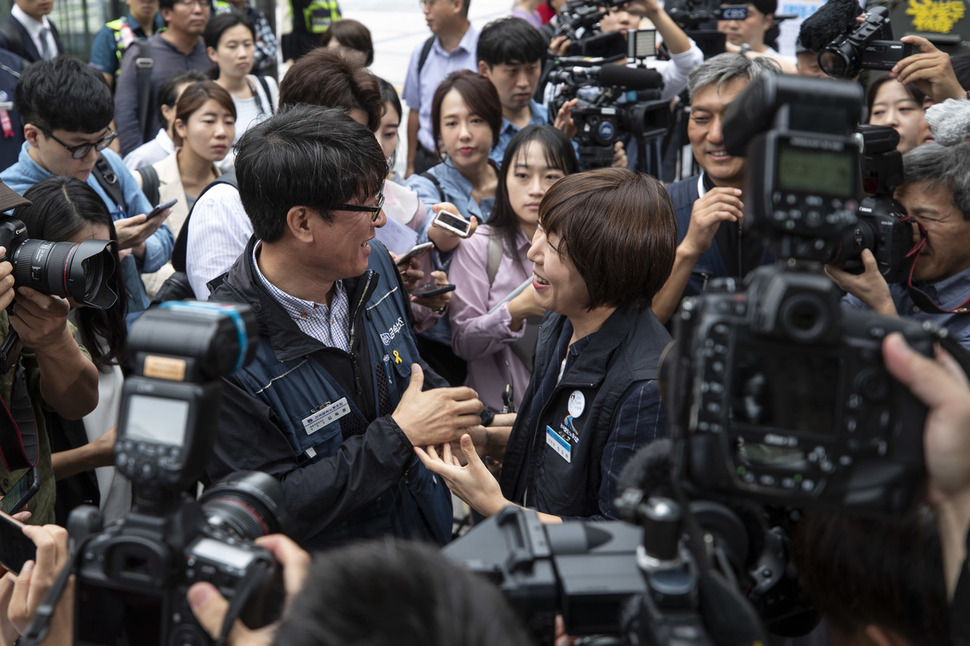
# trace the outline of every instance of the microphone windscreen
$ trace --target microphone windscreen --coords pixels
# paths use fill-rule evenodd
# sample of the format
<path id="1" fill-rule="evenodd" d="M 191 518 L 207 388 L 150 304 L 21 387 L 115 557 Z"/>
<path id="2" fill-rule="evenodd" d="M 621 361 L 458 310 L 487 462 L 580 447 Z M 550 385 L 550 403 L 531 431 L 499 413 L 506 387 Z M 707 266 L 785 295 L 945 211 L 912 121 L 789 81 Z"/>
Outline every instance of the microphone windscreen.
<path id="1" fill-rule="evenodd" d="M 820 51 L 846 29 L 855 25 L 855 18 L 863 12 L 856 0 L 829 0 L 814 13 L 803 21 L 800 27 L 798 38 L 800 47 L 805 51 L 816 52 Z"/>
<path id="2" fill-rule="evenodd" d="M 599 83 L 604 86 L 620 86 L 635 90 L 658 89 L 663 87 L 663 79 L 657 71 L 649 69 L 630 68 L 620 65 L 605 65 L 600 68 L 599 75 Z"/>

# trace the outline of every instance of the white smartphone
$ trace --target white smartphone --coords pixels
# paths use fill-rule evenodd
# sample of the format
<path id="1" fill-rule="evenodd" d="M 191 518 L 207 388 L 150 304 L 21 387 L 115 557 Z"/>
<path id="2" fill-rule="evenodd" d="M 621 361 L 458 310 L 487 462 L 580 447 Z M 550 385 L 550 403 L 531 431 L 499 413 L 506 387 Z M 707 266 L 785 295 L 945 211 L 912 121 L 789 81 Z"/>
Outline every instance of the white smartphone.
<path id="1" fill-rule="evenodd" d="M 459 215 L 441 209 L 437 214 L 432 224 L 450 231 L 463 238 L 467 238 L 470 234 L 471 230 L 471 222 Z"/>

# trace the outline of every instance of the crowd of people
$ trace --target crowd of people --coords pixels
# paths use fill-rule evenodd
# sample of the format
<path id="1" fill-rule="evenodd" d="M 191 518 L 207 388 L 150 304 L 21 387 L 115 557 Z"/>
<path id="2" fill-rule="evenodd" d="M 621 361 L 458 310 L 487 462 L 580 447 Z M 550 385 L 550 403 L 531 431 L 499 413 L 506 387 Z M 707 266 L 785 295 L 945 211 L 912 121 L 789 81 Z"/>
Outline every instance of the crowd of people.
<path id="1" fill-rule="evenodd" d="M 719 19 L 720 52 L 704 51 L 656 0 L 604 4 L 598 16 L 579 28 L 558 26 L 562 0 L 523 0 L 479 31 L 468 21 L 469 0 L 420 0 L 431 35 L 413 51 L 401 92 L 369 71 L 376 53 L 366 24 L 343 18 L 335 0 L 292 1 L 295 24 L 280 47 L 267 17 L 245 0 L 128 0 L 128 12 L 97 33 L 88 63 L 65 55 L 46 0 L 16 0 L 0 36 L 0 83 L 14 101 L 0 112 L 0 209 L 25 223 L 29 237 L 55 241 L 107 240 L 118 270 L 107 279 L 119 298 L 99 310 L 25 286 L 5 255 L 0 274 L 0 358 L 2 494 L 28 469 L 39 470 L 41 487 L 18 517 L 38 549 L 35 561 L 0 578 L 0 645 L 16 643 L 66 557 L 66 517 L 78 504 L 98 504 L 107 521 L 123 518 L 132 502 L 131 484 L 112 468 L 130 325 L 158 301 L 188 298 L 249 305 L 260 327 L 253 361 L 224 379 L 222 405 L 202 483 L 208 486 L 237 471 L 263 471 L 281 483 L 288 534 L 259 540 L 286 568 L 287 618 L 269 630 L 233 629 L 230 644 L 349 644 L 362 634 L 409 640 L 417 630 L 431 643 L 528 643 L 523 631 L 494 590 L 406 540 L 441 546 L 453 539 L 462 500 L 480 521 L 511 504 L 535 510 L 543 522 L 617 520 L 618 474 L 636 452 L 670 433 L 658 371 L 672 318 L 685 297 L 702 294 L 713 278 L 743 277 L 776 259 L 745 226 L 750 179 L 746 159 L 725 149 L 725 114 L 747 87 L 772 74 L 822 75 L 814 54 L 828 40 L 818 19 L 804 22 L 794 58 L 773 47 L 775 0 L 753 0 Z M 926 359 L 892 334 L 884 343 L 885 366 L 930 408 L 925 430 L 928 494 L 912 515 L 873 527 L 842 516 L 806 519 L 795 553 L 835 643 L 960 643 L 969 632 L 946 603 L 967 603 L 966 537 L 970 521 L 970 386 L 945 352 Z M 824 271 L 843 292 L 846 306 L 933 323 L 970 350 L 970 83 L 964 59 L 943 52 L 923 37 L 905 36 L 916 52 L 885 73 L 867 75 L 864 123 L 894 128 L 904 169 L 894 196 L 913 223 L 912 269 L 902 282 L 887 284 L 870 251 L 861 252 L 861 274 L 832 263 Z M 645 63 L 664 81 L 655 98 L 685 125 L 667 132 L 666 155 L 693 160 L 665 182 L 645 172 L 645 145 L 633 135 L 606 143 L 605 168 L 589 168 L 575 140 L 590 94 L 557 101 L 558 83 L 545 83 L 554 57 L 574 53 L 584 37 L 654 28 L 664 47 Z M 228 603 L 213 585 L 197 582 L 187 598 L 201 625 L 217 635 Z M 47 643 L 68 643 L 72 629 L 68 594 Z M 386 578 L 367 613 L 319 611 L 347 607 Z M 838 30 L 851 29 L 862 9 L 850 1 Z M 450 620 L 464 599 L 489 608 Z M 911 539 L 926 553 L 917 566 L 905 554 Z M 883 589 L 895 577 L 907 577 L 898 595 Z M 856 581 L 878 566 L 882 578 Z M 872 546 L 866 539 L 874 531 L 887 539 Z M 276 65 L 290 63 L 277 83 Z"/>

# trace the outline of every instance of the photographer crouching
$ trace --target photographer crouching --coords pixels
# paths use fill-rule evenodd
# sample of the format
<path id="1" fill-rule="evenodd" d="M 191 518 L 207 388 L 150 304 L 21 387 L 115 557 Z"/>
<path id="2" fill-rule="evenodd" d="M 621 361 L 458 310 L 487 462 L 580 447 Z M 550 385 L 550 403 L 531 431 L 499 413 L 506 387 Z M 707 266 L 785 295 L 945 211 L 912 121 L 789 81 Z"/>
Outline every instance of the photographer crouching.
<path id="1" fill-rule="evenodd" d="M 966 306 L 970 298 L 970 143 L 949 147 L 929 142 L 903 155 L 904 183 L 896 190 L 896 198 L 914 220 L 920 235 L 914 235 L 914 247 L 910 254 L 913 266 L 903 282 L 888 284 L 879 271 L 873 254 L 868 250 L 862 252 L 863 274 L 853 274 L 833 265 L 826 266 L 826 272 L 848 295 L 844 302 L 858 308 L 866 307 L 883 315 L 905 317 L 920 321 L 928 320 L 949 331 L 950 335 L 964 347 L 970 349 L 970 317 Z"/>

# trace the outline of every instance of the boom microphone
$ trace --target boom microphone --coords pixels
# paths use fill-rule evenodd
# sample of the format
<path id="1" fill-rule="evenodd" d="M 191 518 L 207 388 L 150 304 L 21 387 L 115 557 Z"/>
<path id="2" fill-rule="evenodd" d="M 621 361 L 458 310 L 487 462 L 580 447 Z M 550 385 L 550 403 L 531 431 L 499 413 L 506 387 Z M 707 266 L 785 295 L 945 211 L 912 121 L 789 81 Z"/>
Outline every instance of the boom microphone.
<path id="1" fill-rule="evenodd" d="M 639 90 L 658 89 L 663 87 L 663 80 L 659 73 L 654 70 L 635 68 L 630 68 L 620 65 L 612 65 L 592 66 L 579 65 L 571 67 L 560 67 L 549 73 L 549 82 L 554 83 L 565 82 L 595 84 L 606 87 L 618 86 L 633 90 Z"/>
<path id="2" fill-rule="evenodd" d="M 599 68 L 598 78 L 602 86 L 621 86 L 634 90 L 657 89 L 664 87 L 663 80 L 659 72 L 651 69 L 631 68 L 620 65 L 606 65 Z"/>

